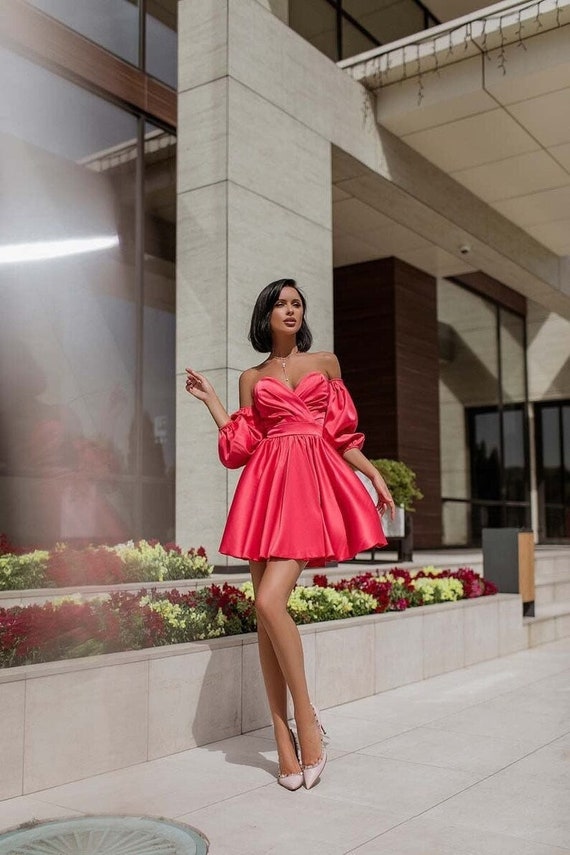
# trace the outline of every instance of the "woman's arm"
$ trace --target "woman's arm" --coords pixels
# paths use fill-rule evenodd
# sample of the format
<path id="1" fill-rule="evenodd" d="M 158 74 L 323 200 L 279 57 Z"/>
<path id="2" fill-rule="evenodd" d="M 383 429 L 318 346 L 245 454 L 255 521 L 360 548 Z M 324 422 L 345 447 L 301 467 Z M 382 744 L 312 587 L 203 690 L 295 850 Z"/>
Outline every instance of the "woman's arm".
<path id="1" fill-rule="evenodd" d="M 370 479 L 377 493 L 378 497 L 377 507 L 382 515 L 389 507 L 392 520 L 395 515 L 395 505 L 390 492 L 384 480 L 378 471 L 370 462 L 360 450 L 356 448 L 351 448 L 344 452 L 342 456 L 352 468 L 360 472 Z M 337 357 L 332 353 L 323 353 L 322 356 L 326 361 L 326 366 L 330 379 L 340 379 L 341 375 L 340 366 Z"/>
<path id="2" fill-rule="evenodd" d="M 206 405 L 216 424 L 220 428 L 224 427 L 230 420 L 230 416 L 221 402 L 210 382 L 202 375 L 192 369 L 187 368 L 186 390 L 194 397 L 201 401 Z"/>
<path id="3" fill-rule="evenodd" d="M 380 512 L 384 513 L 387 508 L 389 508 L 391 518 L 394 519 L 395 513 L 395 504 L 386 483 L 378 471 L 359 449 L 353 448 L 344 452 L 343 457 L 349 464 L 353 468 L 359 471 L 370 479 L 378 495 L 378 499 L 377 506 Z"/>

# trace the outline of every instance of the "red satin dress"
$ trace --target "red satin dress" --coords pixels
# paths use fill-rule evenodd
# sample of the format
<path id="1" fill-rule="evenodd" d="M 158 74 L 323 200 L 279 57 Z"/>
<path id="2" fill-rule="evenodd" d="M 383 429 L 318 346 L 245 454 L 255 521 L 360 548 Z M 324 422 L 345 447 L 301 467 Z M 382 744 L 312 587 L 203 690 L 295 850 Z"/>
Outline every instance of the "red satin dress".
<path id="1" fill-rule="evenodd" d="M 245 466 L 234 495 L 220 547 L 221 553 L 244 559 L 293 558 L 318 567 L 331 560 L 348 560 L 364 549 L 386 544 L 377 509 L 361 482 L 341 455 L 349 449 L 363 447 L 364 435 L 356 432 L 357 416 L 354 404 L 342 380 L 331 379 L 315 371 L 304 376 L 293 390 L 274 377 L 262 377 L 254 386 L 252 406 L 239 409 L 219 432 L 219 457 L 227 469 Z"/>

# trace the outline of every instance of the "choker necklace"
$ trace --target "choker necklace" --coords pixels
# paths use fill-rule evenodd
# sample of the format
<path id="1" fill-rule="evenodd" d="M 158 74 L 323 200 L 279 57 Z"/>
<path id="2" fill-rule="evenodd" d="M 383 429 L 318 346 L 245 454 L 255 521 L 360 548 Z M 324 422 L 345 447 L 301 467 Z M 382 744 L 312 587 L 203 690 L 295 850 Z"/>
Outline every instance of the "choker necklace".
<path id="1" fill-rule="evenodd" d="M 289 379 L 286 370 L 286 365 L 287 361 L 294 353 L 298 352 L 296 345 L 291 352 L 285 357 L 277 355 L 271 355 L 270 358 L 272 359 L 276 359 L 280 361 L 285 381 L 289 385 Z"/>

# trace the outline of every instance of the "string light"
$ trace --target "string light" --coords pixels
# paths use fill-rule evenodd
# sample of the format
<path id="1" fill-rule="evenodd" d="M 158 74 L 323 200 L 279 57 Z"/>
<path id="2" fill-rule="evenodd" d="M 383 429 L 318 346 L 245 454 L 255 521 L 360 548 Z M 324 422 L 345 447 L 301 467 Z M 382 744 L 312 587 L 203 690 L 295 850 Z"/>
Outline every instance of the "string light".
<path id="1" fill-rule="evenodd" d="M 467 52 L 470 43 L 474 44 L 489 62 L 492 58 L 491 54 L 495 49 L 489 47 L 490 23 L 498 23 L 499 42 L 496 63 L 504 76 L 507 72 L 507 45 L 516 42 L 517 46 L 527 50 L 523 33 L 525 29 L 524 12 L 535 12 L 532 22 L 535 26 L 537 32 L 545 27 L 540 15 L 547 14 L 540 9 L 545 0 L 533 0 L 518 8 L 516 29 L 513 38 L 509 39 L 505 30 L 504 19 L 508 20 L 509 15 L 508 10 L 499 15 L 491 14 L 458 26 L 447 31 L 447 50 L 443 65 L 454 58 L 454 35 L 461 33 L 463 41 L 463 51 Z M 400 59 L 401 71 L 399 83 L 416 76 L 418 84 L 418 107 L 424 98 L 424 84 L 425 68 L 422 61 L 421 50 L 422 45 L 432 44 L 432 51 L 424 58 L 434 65 L 431 71 L 436 72 L 439 77 L 442 64 L 436 44 L 437 39 L 428 37 L 416 42 L 416 55 L 412 70 L 406 54 L 406 47 L 400 47 L 392 51 L 388 51 L 379 58 L 378 66 L 372 78 L 372 89 L 377 89 L 390 82 L 389 78 L 394 56 L 398 55 Z M 562 0 L 555 0 L 555 29 L 562 26 Z M 481 33 L 479 43 L 474 35 L 474 26 L 477 22 L 481 25 Z"/>
<path id="2" fill-rule="evenodd" d="M 433 48 L 434 70 L 437 75 L 440 76 L 440 70 L 438 53 L 436 49 L 436 41 L 437 40 L 433 39 L 432 44 L 433 44 Z M 419 50 L 419 45 L 418 48 Z"/>
<path id="3" fill-rule="evenodd" d="M 522 13 L 519 9 L 518 20 L 518 27 L 516 33 L 517 39 L 518 37 L 518 42 L 517 46 L 523 48 L 526 52 L 527 48 L 525 44 L 523 40 L 522 33 L 524 28 L 524 24 L 522 22 Z"/>
<path id="4" fill-rule="evenodd" d="M 417 66 L 418 88 L 418 93 L 417 100 L 418 106 L 420 106 L 424 96 L 424 91 L 423 78 L 421 66 L 420 55 L 420 48 L 419 43 L 416 47 L 417 54 L 416 57 Z"/>

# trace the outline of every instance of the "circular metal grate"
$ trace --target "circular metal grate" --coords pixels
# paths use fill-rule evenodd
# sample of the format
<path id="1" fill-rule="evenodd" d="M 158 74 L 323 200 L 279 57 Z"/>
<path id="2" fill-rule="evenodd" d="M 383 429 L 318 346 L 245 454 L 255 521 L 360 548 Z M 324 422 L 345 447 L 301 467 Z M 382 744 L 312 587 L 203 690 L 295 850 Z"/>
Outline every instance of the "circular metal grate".
<path id="1" fill-rule="evenodd" d="M 99 816 L 42 822 L 32 827 L 21 828 L 0 834 L 0 855 L 206 855 L 208 848 L 206 838 L 191 827 L 170 821 L 139 817 Z"/>

